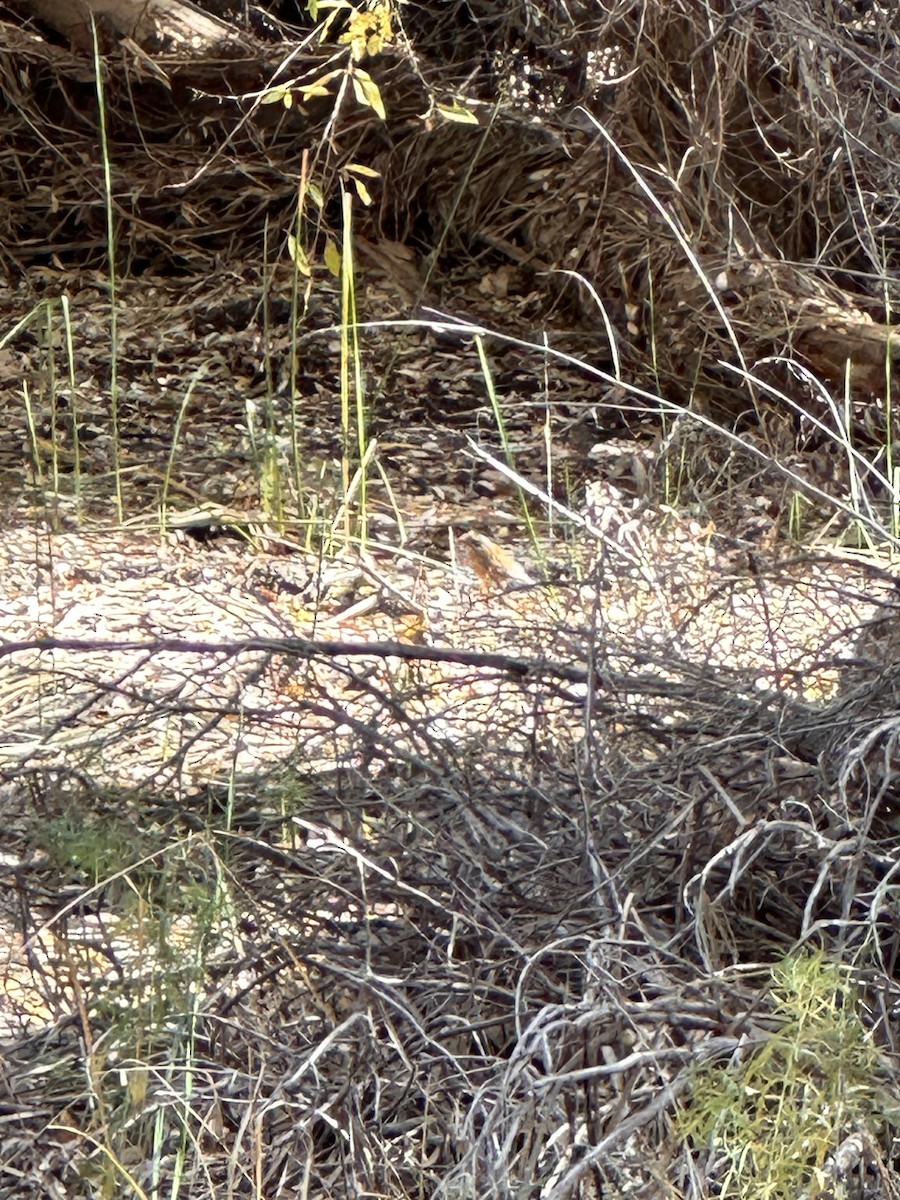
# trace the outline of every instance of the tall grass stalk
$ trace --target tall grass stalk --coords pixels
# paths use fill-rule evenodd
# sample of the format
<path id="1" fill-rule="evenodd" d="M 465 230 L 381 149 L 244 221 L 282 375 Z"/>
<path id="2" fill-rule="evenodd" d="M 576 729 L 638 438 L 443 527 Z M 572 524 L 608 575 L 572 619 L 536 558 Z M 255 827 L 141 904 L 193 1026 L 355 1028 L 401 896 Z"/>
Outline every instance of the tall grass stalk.
<path id="1" fill-rule="evenodd" d="M 804 497 L 797 491 L 792 493 L 789 505 L 788 534 L 797 543 L 803 541 L 803 511 Z"/>
<path id="2" fill-rule="evenodd" d="M 200 377 L 204 374 L 206 369 L 204 363 L 192 374 L 180 406 L 173 433 L 172 442 L 167 460 L 163 481 L 160 500 L 160 513 L 159 520 L 161 537 L 167 532 L 167 510 L 168 496 L 175 459 L 184 421 L 194 389 Z"/>
<path id="3" fill-rule="evenodd" d="M 660 415 L 661 427 L 661 440 L 659 454 L 662 461 L 663 483 L 663 502 L 672 508 L 677 505 L 684 468 L 684 449 L 682 444 L 677 462 L 674 466 L 671 450 L 681 423 L 678 416 L 670 423 L 668 413 L 663 409 Z M 657 390 L 662 391 L 659 373 L 658 340 L 654 294 L 655 280 L 652 269 L 648 269 L 648 302 L 649 344 L 653 376 Z"/>
<path id="4" fill-rule="evenodd" d="M 890 500 L 891 504 L 891 529 L 894 537 L 900 537 L 900 492 L 897 487 L 900 480 L 900 466 L 895 463 L 893 427 L 892 382 L 893 376 L 890 343 L 886 349 L 885 362 L 885 473 L 891 484 Z"/>
<path id="5" fill-rule="evenodd" d="M 175 1152 L 170 1194 L 173 1199 L 178 1195 L 185 1173 L 189 1147 L 195 1140 L 190 1124 L 191 1106 L 191 1099 L 194 1089 L 197 1027 L 199 1018 L 199 991 L 194 980 L 189 988 L 188 1030 L 187 1043 L 184 1052 L 183 1077 L 183 1095 L 180 1106 L 181 1110 L 180 1114 L 181 1132 Z"/>
<path id="6" fill-rule="evenodd" d="M 263 354 L 266 389 L 263 411 L 264 431 L 262 451 L 257 464 L 259 479 L 260 505 L 266 517 L 281 532 L 285 531 L 285 490 L 276 415 L 275 395 L 276 387 L 275 378 L 276 372 L 272 361 L 271 348 L 272 344 L 269 301 L 272 278 L 271 260 L 269 250 L 269 222 L 267 216 L 264 223 L 262 265 L 262 298 Z"/>
<path id="7" fill-rule="evenodd" d="M 488 395 L 495 424 L 499 435 L 504 456 L 514 481 L 519 478 L 502 408 L 497 393 L 489 360 L 486 351 L 483 338 L 480 334 L 474 337 L 482 373 Z M 537 534 L 525 491 L 517 481 L 516 486 L 520 506 L 529 537 L 536 549 L 540 549 Z"/>
<path id="8" fill-rule="evenodd" d="M 27 380 L 23 380 L 22 386 L 23 390 L 23 399 L 26 417 L 26 421 L 32 450 L 32 458 L 36 485 L 42 488 L 44 480 L 43 469 L 41 459 L 41 451 L 37 428 L 34 415 L 29 386 Z"/>
<path id="9" fill-rule="evenodd" d="M 44 472 L 41 457 L 41 443 L 32 402 L 31 392 L 27 380 L 23 379 L 22 384 L 24 409 L 36 484 L 42 488 L 44 481 Z M 40 320 L 44 320 L 50 330 L 49 311 L 54 301 L 40 301 L 23 317 L 19 319 L 7 333 L 0 338 L 0 349 L 4 349 L 9 343 L 13 342 L 21 332 Z M 50 335 L 48 353 L 52 354 L 52 337 Z M 70 372 L 74 372 L 70 362 Z"/>
<path id="10" fill-rule="evenodd" d="M 558 273 L 574 280 L 586 290 L 601 316 L 608 343 L 614 376 L 617 380 L 621 378 L 621 364 L 615 328 L 604 302 L 592 282 L 579 272 L 571 269 L 562 269 Z"/>
<path id="11" fill-rule="evenodd" d="M 46 352 L 45 366 L 42 372 L 41 394 L 47 397 L 50 419 L 49 442 L 42 439 L 39 432 L 30 389 L 23 379 L 23 401 L 33 461 L 36 484 L 43 489 L 45 481 L 44 457 L 49 454 L 50 468 L 49 490 L 55 498 L 60 496 L 62 449 L 63 440 L 59 404 L 59 385 L 55 352 L 55 316 L 57 300 L 42 301 L 0 342 L 2 346 L 31 321 L 38 321 L 44 326 L 39 331 L 39 338 Z M 68 384 L 71 394 L 73 465 L 76 495 L 81 487 L 79 429 L 78 431 L 74 349 L 68 298 L 63 296 L 59 304 L 62 312 L 65 340 Z"/>
<path id="12" fill-rule="evenodd" d="M 359 520 L 357 532 L 360 546 L 365 549 L 368 524 L 366 474 L 364 467 L 372 456 L 367 454 L 367 437 L 364 382 L 359 341 L 359 327 L 357 321 L 356 288 L 353 241 L 353 201 L 350 193 L 345 187 L 342 191 L 341 330 L 340 388 L 341 392 L 343 519 L 345 541 L 349 543 L 352 528 L 350 504 L 352 456 L 359 463 L 354 491 L 359 497 Z"/>
<path id="13" fill-rule="evenodd" d="M 374 463 L 375 468 L 378 473 L 393 511 L 397 524 L 399 546 L 405 545 L 408 539 L 408 535 L 402 513 L 388 475 L 380 461 L 376 458 Z"/>
<path id="14" fill-rule="evenodd" d="M 898 488 L 900 476 L 895 459 L 893 428 L 892 382 L 893 378 L 892 350 L 896 342 L 893 334 L 889 334 L 885 350 L 885 391 L 884 395 L 885 425 L 884 445 L 885 459 L 885 474 L 891 485 L 890 498 L 891 511 L 890 516 L 891 532 L 895 538 L 900 537 L 900 495 Z M 885 265 L 888 260 L 886 245 L 882 238 L 880 245 L 880 267 L 883 286 L 883 300 L 886 324 L 893 324 L 894 312 L 890 289 L 890 274 Z"/>
<path id="15" fill-rule="evenodd" d="M 76 503 L 76 509 L 80 509 L 82 484 L 81 469 L 81 453 L 75 361 L 74 342 L 69 298 L 64 293 L 61 298 L 61 309 L 65 339 L 67 372 L 70 401 L 69 408 L 70 414 L 73 463 L 73 492 Z"/>
<path id="16" fill-rule="evenodd" d="M 107 251 L 109 278 L 110 316 L 110 413 L 116 508 L 119 524 L 124 520 L 124 504 L 120 453 L 117 294 L 116 286 L 117 272 L 115 237 L 115 225 L 110 156 L 107 129 L 105 98 L 103 79 L 104 66 L 94 14 L 90 12 L 91 29 L 103 171 L 107 232 Z"/>
<path id="17" fill-rule="evenodd" d="M 377 439 L 372 439 L 368 444 L 352 477 L 348 481 L 339 509 L 332 522 L 332 533 L 336 534 L 342 524 L 344 528 L 345 543 L 349 544 L 351 519 L 350 515 L 358 496 L 363 497 L 368 470 L 377 451 Z M 361 551 L 365 549 L 365 542 L 361 534 L 359 541 Z"/>
<path id="18" fill-rule="evenodd" d="M 835 405 L 836 431 L 835 440 L 843 449 L 847 458 L 848 476 L 851 504 L 855 512 L 861 512 L 865 508 L 868 515 L 872 515 L 871 504 L 862 482 L 858 464 L 853 454 L 852 430 L 853 426 L 852 398 L 851 394 L 852 362 L 848 358 L 845 364 L 843 402 L 843 410 L 839 414 Z M 865 542 L 870 550 L 874 549 L 871 537 L 865 525 L 857 522 L 857 534 L 859 539 Z"/>
<path id="19" fill-rule="evenodd" d="M 551 416 L 549 403 L 545 409 L 544 420 L 542 426 L 542 436 L 546 466 L 545 473 L 545 488 L 548 495 L 553 495 L 554 485 L 553 454 L 553 446 Z M 547 515 L 547 537 L 552 542 L 554 531 L 554 516 L 552 508 Z"/>
<path id="20" fill-rule="evenodd" d="M 542 435 L 545 458 L 545 487 L 548 495 L 553 495 L 555 479 L 553 456 L 553 442 L 552 407 L 550 399 L 550 386 L 549 357 L 545 354 L 542 358 L 542 385 L 544 409 L 544 418 L 542 426 Z M 552 509 L 547 514 L 547 539 L 551 544 L 554 539 L 554 513 Z M 547 332 L 543 331 L 542 342 L 545 348 L 549 345 Z"/>
<path id="21" fill-rule="evenodd" d="M 163 1070 L 157 1069 L 155 1073 L 158 1094 L 165 1096 L 168 1103 L 159 1103 L 154 1114 L 150 1155 L 151 1175 L 149 1200 L 176 1200 L 185 1180 L 187 1193 L 197 1196 L 196 1177 L 201 1171 L 205 1178 L 208 1196 L 214 1197 L 218 1194 L 202 1139 L 215 1144 L 220 1136 L 209 1119 L 190 1105 L 193 1084 L 179 1084 L 183 1066 L 174 1049 L 169 1052 L 169 1061 Z M 193 1146 L 193 1163 L 187 1163 L 187 1145 Z M 162 1182 L 168 1168 L 172 1171 L 163 1190 Z M 188 1071 L 192 1072 L 194 1057 L 188 1060 Z M 171 1148 L 176 1136 L 179 1140 L 173 1153 Z"/>
<path id="22" fill-rule="evenodd" d="M 49 448 L 51 469 L 51 487 L 53 496 L 58 497 L 60 490 L 60 450 L 58 396 L 58 388 L 54 341 L 53 302 L 45 305 L 43 312 L 45 326 L 46 366 L 45 381 L 50 417 L 50 444 Z"/>
<path id="23" fill-rule="evenodd" d="M 297 516 L 303 520 L 305 508 L 302 468 L 303 455 L 301 444 L 298 406 L 300 399 L 299 375 L 300 367 L 300 348 L 299 333 L 302 319 L 307 312 L 312 288 L 312 274 L 308 267 L 305 273 L 301 270 L 301 260 L 299 254 L 294 254 L 291 288 L 290 379 L 290 433 L 293 485 L 298 507 Z M 315 189 L 310 190 L 309 167 L 309 149 L 303 149 L 296 210 L 294 235 L 296 248 L 304 247 L 306 238 L 306 226 L 305 217 L 307 198 L 319 196 Z"/>

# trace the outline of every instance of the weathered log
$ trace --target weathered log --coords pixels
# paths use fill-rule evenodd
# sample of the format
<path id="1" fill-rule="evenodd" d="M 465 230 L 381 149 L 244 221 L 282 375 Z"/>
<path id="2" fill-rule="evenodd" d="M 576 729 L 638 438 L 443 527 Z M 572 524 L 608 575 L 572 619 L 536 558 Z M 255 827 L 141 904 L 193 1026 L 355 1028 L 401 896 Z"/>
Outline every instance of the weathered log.
<path id="1" fill-rule="evenodd" d="M 92 23 L 107 36 L 128 38 L 144 48 L 197 56 L 223 44 L 236 44 L 242 40 L 233 25 L 212 16 L 185 0 L 19 0 L 15 6 L 25 14 L 36 17 L 66 38 L 78 49 L 90 49 L 93 45 Z"/>

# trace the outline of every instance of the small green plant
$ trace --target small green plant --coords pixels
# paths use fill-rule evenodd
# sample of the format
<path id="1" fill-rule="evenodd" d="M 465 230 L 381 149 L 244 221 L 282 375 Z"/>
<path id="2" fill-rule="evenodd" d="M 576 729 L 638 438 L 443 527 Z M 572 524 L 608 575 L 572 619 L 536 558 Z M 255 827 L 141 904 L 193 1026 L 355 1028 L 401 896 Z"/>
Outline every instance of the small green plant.
<path id="1" fill-rule="evenodd" d="M 848 969 L 817 953 L 793 955 L 773 970 L 771 998 L 779 1025 L 776 1031 L 741 1056 L 700 1068 L 692 1080 L 688 1099 L 677 1118 L 678 1131 L 696 1150 L 712 1151 L 716 1161 L 724 1166 L 718 1195 L 746 1200 L 787 1200 L 801 1195 L 816 1196 L 826 1186 L 825 1162 L 853 1128 L 878 1126 L 884 1120 L 885 1098 L 877 1076 L 878 1055 L 860 1017 L 858 1000 Z"/>
<path id="2" fill-rule="evenodd" d="M 91 887 L 114 875 L 150 847 L 141 836 L 136 836 L 133 823 L 108 816 L 103 819 L 89 817 L 74 808 L 47 822 L 44 830 L 45 848 L 61 872 L 74 873 L 79 882 Z"/>
<path id="3" fill-rule="evenodd" d="M 80 1138 L 85 1155 L 80 1174 L 95 1186 L 97 1195 L 160 1196 L 163 1146 L 172 1154 L 172 1173 L 164 1194 L 171 1197 L 187 1193 L 186 1180 L 194 1169 L 209 1174 L 200 1147 L 200 1134 L 209 1132 L 203 1113 L 193 1108 L 198 1055 L 198 1034 L 210 960 L 233 944 L 235 913 L 230 874 L 212 832 L 169 842 L 161 830 L 136 833 L 134 821 L 108 813 L 93 816 L 75 809 L 46 824 L 46 849 L 61 874 L 85 887 L 79 905 L 103 893 L 103 917 L 97 932 L 85 939 L 78 921 L 66 922 L 71 903 L 41 931 L 53 934 L 55 981 L 63 1002 L 76 1006 L 81 1018 L 86 1048 L 85 1061 L 97 1126 L 60 1122 L 56 1127 Z M 125 1166 L 136 1159 L 153 1163 L 152 1187 L 145 1193 Z M 230 826 L 232 794 L 230 789 L 224 822 Z M 147 1105 L 151 1083 L 159 1103 Z"/>

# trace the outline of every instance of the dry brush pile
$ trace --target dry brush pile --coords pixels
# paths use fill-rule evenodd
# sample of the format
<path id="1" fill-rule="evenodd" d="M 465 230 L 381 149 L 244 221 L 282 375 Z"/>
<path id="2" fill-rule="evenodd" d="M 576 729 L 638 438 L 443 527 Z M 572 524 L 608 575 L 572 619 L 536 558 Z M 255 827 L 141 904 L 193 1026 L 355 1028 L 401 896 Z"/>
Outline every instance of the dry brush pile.
<path id="1" fill-rule="evenodd" d="M 397 285 L 400 305 L 376 301 L 367 315 L 413 315 L 444 307 L 537 343 L 547 334 L 568 349 L 574 325 L 590 339 L 574 343 L 606 381 L 592 385 L 603 429 L 635 431 L 659 420 L 653 398 L 730 428 L 781 463 L 825 456 L 828 467 L 804 466 L 802 483 L 847 491 L 861 473 L 885 529 L 892 488 L 893 293 L 897 253 L 896 206 L 897 41 L 889 6 L 792 0 L 786 5 L 622 2 L 610 6 L 446 3 L 327 11 L 327 29 L 293 10 L 291 25 L 275 6 L 211 6 L 203 27 L 200 10 L 142 5 L 139 18 L 124 0 L 97 26 L 106 79 L 99 105 L 89 26 L 50 36 L 53 6 L 21 5 L 44 19 L 25 24 L 9 11 L 3 24 L 3 245 L 12 279 L 30 266 L 43 272 L 107 264 L 109 217 L 98 137 L 101 114 L 107 142 L 118 270 L 155 276 L 198 277 L 227 262 L 250 319 L 268 304 L 260 256 L 282 257 L 289 234 L 301 273 L 326 293 L 346 217 L 340 190 L 355 195 L 358 257 Z M 201 27 L 189 39 L 180 24 L 193 12 Z M 650 393 L 623 396 L 611 379 Z"/>
<path id="2" fill-rule="evenodd" d="M 5 883 L 3 1196 L 150 1195 L 157 1185 L 198 1196 L 543 1196 L 695 1194 L 703 1179 L 799 1196 L 815 1179 L 893 1187 L 898 702 L 891 660 L 897 614 L 889 582 L 849 563 L 818 568 L 759 561 L 754 593 L 734 572 L 693 605 L 686 584 L 674 628 L 638 633 L 612 620 L 623 591 L 654 597 L 664 580 L 612 557 L 579 586 L 562 581 L 528 590 L 544 619 L 523 623 L 522 593 L 469 599 L 459 619 L 481 638 L 387 641 L 286 636 L 274 624 L 257 638 L 47 638 L 3 643 Z M 724 617 L 699 628 L 703 608 L 733 608 L 738 631 L 748 632 L 751 600 L 770 619 L 788 594 L 828 613 L 815 645 L 770 647 L 771 661 L 741 668 L 723 643 Z M 769 1151 L 790 1139 L 801 1145 L 787 1162 Z M 757 1110 L 742 1111 L 734 1092 L 762 1096 Z M 864 633 L 853 621 L 883 595 Z M 770 1147 L 747 1160 L 747 1138 Z M 247 621 L 250 599 L 231 613 Z"/>

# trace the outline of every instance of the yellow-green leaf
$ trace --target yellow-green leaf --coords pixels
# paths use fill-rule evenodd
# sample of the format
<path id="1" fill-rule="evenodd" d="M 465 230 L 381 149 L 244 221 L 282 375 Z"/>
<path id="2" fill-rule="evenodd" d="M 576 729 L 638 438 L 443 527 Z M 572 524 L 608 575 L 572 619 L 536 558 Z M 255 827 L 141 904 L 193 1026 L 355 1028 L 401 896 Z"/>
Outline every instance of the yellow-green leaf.
<path id="1" fill-rule="evenodd" d="M 478 124 L 478 118 L 472 111 L 457 103 L 451 106 L 441 105 L 436 106 L 438 113 L 446 120 L 458 123 L 471 124 Z"/>
<path id="2" fill-rule="evenodd" d="M 375 179 L 381 177 L 379 172 L 367 166 L 357 163 L 349 163 L 345 169 L 348 174 L 361 176 L 366 178 Z"/>
<path id="3" fill-rule="evenodd" d="M 332 7 L 333 9 L 319 27 L 319 43 L 326 41 L 332 26 L 337 22 L 338 15 L 338 7 L 324 4 L 320 1 L 320 8 L 327 7 Z"/>
<path id="4" fill-rule="evenodd" d="M 354 90 L 356 98 L 359 103 L 372 109 L 383 121 L 387 117 L 380 91 L 377 85 L 366 72 L 356 71 L 353 77 Z"/>
<path id="5" fill-rule="evenodd" d="M 288 235 L 288 248 L 290 256 L 300 274 L 308 278 L 311 274 L 311 270 L 308 257 L 304 248 L 294 234 Z"/>
<path id="6" fill-rule="evenodd" d="M 352 181 L 361 201 L 368 207 L 372 205 L 372 197 L 365 184 L 360 179 L 352 178 Z"/>
<path id="7" fill-rule="evenodd" d="M 325 264 L 330 273 L 336 278 L 340 278 L 341 266 L 341 255 L 336 244 L 331 239 L 327 239 L 324 256 Z"/>
<path id="8" fill-rule="evenodd" d="M 324 208 L 324 196 L 319 186 L 313 182 L 308 182 L 306 186 L 307 193 L 319 209 Z"/>
<path id="9" fill-rule="evenodd" d="M 286 96 L 290 94 L 289 89 L 284 87 L 277 87 L 265 91 L 260 98 L 260 103 L 264 105 L 284 102 Z"/>
<path id="10" fill-rule="evenodd" d="M 329 95 L 328 85 L 338 74 L 338 72 L 329 72 L 308 84 L 302 85 L 299 89 L 304 97 L 317 96 L 325 96 Z"/>

